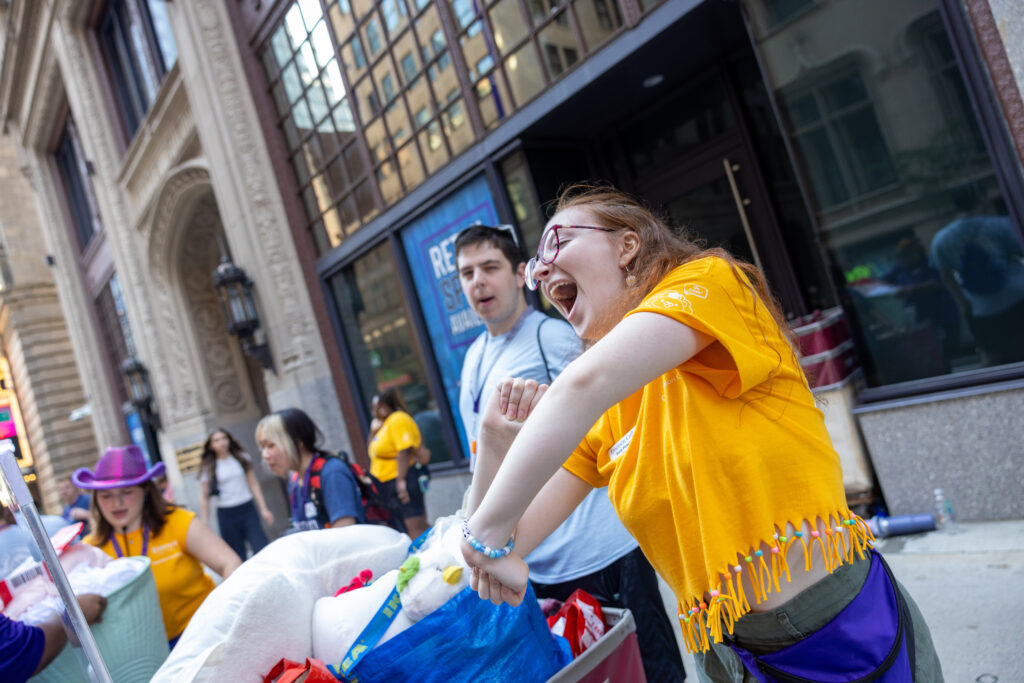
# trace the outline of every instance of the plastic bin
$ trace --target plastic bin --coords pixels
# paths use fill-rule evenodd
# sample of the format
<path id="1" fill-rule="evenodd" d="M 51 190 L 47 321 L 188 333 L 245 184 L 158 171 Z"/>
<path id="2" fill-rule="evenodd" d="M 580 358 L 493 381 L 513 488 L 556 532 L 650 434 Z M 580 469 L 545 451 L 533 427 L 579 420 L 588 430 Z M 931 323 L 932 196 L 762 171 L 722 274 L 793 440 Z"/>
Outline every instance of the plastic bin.
<path id="1" fill-rule="evenodd" d="M 852 410 L 856 402 L 856 395 L 862 379 L 862 373 L 858 370 L 836 384 L 814 389 L 814 394 L 824 415 L 826 428 L 832 440 L 834 448 L 839 456 L 843 474 L 843 482 L 848 501 L 860 500 L 870 495 L 874 485 L 874 478 L 867 451 L 861 436 Z"/>
<path id="2" fill-rule="evenodd" d="M 798 318 L 791 323 L 793 333 L 797 336 L 800 351 L 803 356 L 810 356 L 828 351 L 836 348 L 851 338 L 849 330 L 841 308 L 836 307 Z"/>
<path id="3" fill-rule="evenodd" d="M 108 602 L 101 621 L 90 628 L 113 682 L 118 683 L 142 683 L 150 680 L 168 656 L 169 650 L 160 606 L 149 558 L 136 556 L 119 560 L 137 563 L 143 568 L 134 578 L 107 596 Z M 30 681 L 36 683 L 89 683 L 78 655 L 71 646 L 66 646 L 58 657 L 47 667 Z"/>
<path id="4" fill-rule="evenodd" d="M 600 639 L 572 662 L 555 675 L 548 679 L 548 683 L 603 683 L 607 681 L 619 681 L 631 683 L 647 683 L 637 639 L 635 622 L 629 609 L 602 607 L 608 629 Z"/>
<path id="5" fill-rule="evenodd" d="M 852 375 L 859 365 L 853 341 L 848 340 L 837 347 L 817 354 L 801 358 L 800 363 L 808 378 L 811 388 L 816 391 L 835 387 Z"/>

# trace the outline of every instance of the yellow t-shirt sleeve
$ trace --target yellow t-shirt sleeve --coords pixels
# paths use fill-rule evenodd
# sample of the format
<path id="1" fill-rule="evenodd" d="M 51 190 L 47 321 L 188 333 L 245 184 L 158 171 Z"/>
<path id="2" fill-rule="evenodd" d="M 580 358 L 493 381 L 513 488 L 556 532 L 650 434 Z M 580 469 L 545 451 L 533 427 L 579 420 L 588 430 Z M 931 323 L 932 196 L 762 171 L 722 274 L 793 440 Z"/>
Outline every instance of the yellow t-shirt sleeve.
<path id="1" fill-rule="evenodd" d="M 597 451 L 591 442 L 593 430 L 583 440 L 565 462 L 563 466 L 566 470 L 579 477 L 595 488 L 601 488 L 608 484 L 607 480 L 600 472 L 597 465 Z"/>
<path id="2" fill-rule="evenodd" d="M 402 412 L 397 412 L 392 416 L 389 426 L 389 435 L 393 446 L 396 452 L 400 452 L 406 449 L 418 447 L 421 440 L 420 432 L 413 418 L 406 413 Z"/>
<path id="3" fill-rule="evenodd" d="M 649 312 L 665 315 L 714 338 L 715 342 L 679 367 L 682 371 L 701 377 L 712 385 L 718 394 L 727 398 L 734 398 L 770 379 L 778 370 L 788 347 L 769 312 L 755 295 L 755 290 L 744 275 L 723 259 L 711 257 L 684 264 L 671 271 L 629 315 L 640 312 Z"/>

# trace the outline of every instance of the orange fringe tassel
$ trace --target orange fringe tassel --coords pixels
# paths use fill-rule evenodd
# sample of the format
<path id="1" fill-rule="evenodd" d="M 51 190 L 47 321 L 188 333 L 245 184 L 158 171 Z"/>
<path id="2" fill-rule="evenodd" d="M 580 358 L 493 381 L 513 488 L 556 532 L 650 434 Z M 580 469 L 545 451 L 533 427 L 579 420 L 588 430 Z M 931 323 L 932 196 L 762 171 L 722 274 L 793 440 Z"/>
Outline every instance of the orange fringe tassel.
<path id="1" fill-rule="evenodd" d="M 799 540 L 803 548 L 805 570 L 810 570 L 813 564 L 814 545 L 819 547 L 826 570 L 830 573 L 840 566 L 853 562 L 855 552 L 862 561 L 875 539 L 866 521 L 848 512 L 849 517 L 830 517 L 826 522 L 824 534 L 814 530 L 807 535 L 798 530 L 790 537 L 774 534 L 768 545 L 772 556 L 767 560 L 760 548 L 742 557 L 741 563 L 727 569 L 719 574 L 718 588 L 709 589 L 710 605 L 701 599 L 694 599 L 689 606 L 680 605 L 679 618 L 684 642 L 689 652 L 703 652 L 709 649 L 711 641 L 722 642 L 724 633 L 732 633 L 735 623 L 750 610 L 751 605 L 745 593 L 742 580 L 744 565 L 754 594 L 754 602 L 759 603 L 767 599 L 769 592 L 780 592 L 780 578 L 784 572 L 787 583 L 792 580 L 787 558 L 789 548 Z"/>

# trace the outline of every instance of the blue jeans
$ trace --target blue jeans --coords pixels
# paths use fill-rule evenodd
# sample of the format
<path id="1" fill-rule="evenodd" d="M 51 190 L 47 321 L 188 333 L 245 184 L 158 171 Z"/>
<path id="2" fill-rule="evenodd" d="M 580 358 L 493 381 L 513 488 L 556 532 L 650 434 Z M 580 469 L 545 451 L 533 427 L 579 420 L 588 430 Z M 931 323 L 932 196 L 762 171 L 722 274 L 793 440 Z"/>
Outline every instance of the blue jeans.
<path id="1" fill-rule="evenodd" d="M 244 561 L 247 557 L 245 544 L 247 540 L 253 555 L 267 545 L 268 540 L 262 528 L 256 508 L 252 500 L 240 505 L 227 508 L 218 508 L 217 513 L 221 537 L 239 556 Z"/>

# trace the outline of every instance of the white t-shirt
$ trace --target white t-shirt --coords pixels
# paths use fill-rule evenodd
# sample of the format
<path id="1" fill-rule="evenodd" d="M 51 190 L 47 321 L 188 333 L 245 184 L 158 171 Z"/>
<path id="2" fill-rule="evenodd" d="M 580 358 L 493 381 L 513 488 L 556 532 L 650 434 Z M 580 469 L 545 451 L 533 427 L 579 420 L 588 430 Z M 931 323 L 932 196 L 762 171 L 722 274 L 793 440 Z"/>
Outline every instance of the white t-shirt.
<path id="1" fill-rule="evenodd" d="M 582 350 L 581 342 L 569 324 L 562 320 L 553 319 L 534 309 L 529 309 L 519 326 L 506 334 L 491 337 L 486 331 L 472 343 L 466 354 L 461 374 L 459 407 L 468 438 L 476 439 L 479 429 L 479 419 L 498 381 L 505 376 L 526 378 L 549 384 Z M 608 498 L 607 489 L 602 487 L 591 492 L 562 525 L 525 558 L 530 567 L 530 580 L 544 584 L 563 583 L 594 573 L 635 549 L 639 545 L 621 524 Z M 538 347 L 538 328 L 543 355 Z M 471 470 L 475 463 L 471 454 Z"/>
<path id="2" fill-rule="evenodd" d="M 216 508 L 229 508 L 238 506 L 251 501 L 253 497 L 246 480 L 245 471 L 236 459 L 230 455 L 226 458 L 217 458 L 216 463 L 216 476 L 218 492 L 216 504 Z M 251 458 L 244 452 L 241 456 L 251 463 Z M 210 478 L 204 474 L 200 479 L 201 483 L 206 481 Z"/>

